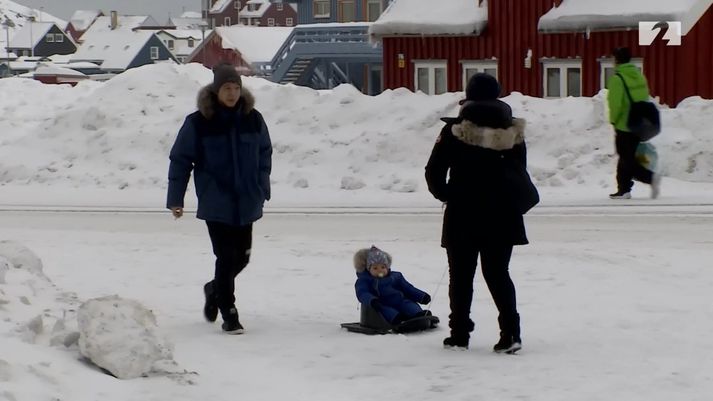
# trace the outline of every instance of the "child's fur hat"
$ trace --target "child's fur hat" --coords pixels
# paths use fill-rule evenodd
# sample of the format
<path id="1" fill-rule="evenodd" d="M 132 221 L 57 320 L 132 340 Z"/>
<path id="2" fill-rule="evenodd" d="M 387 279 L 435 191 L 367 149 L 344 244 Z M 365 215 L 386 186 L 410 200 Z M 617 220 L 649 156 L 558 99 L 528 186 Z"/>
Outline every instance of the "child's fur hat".
<path id="1" fill-rule="evenodd" d="M 374 246 L 370 248 L 365 248 L 357 251 L 354 256 L 354 267 L 358 273 L 362 272 L 368 269 L 372 264 L 379 263 L 384 263 L 389 270 L 392 263 L 392 258 L 390 254 Z"/>

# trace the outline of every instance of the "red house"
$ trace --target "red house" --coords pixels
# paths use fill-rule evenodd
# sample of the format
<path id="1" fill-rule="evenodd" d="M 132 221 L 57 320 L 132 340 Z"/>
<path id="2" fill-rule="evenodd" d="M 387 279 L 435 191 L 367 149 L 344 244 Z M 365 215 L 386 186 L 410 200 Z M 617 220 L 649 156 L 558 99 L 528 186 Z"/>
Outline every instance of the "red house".
<path id="1" fill-rule="evenodd" d="M 239 24 L 239 13 L 243 3 L 239 0 L 201 0 L 202 8 L 202 15 L 207 22 L 210 29 L 221 26 L 229 26 Z"/>
<path id="2" fill-rule="evenodd" d="M 68 25 L 66 31 L 72 38 L 75 42 L 79 43 L 81 35 L 100 17 L 105 15 L 101 10 L 77 10 L 71 17 Z"/>
<path id="3" fill-rule="evenodd" d="M 290 27 L 296 25 L 297 21 L 297 8 L 296 4 L 281 2 L 273 2 L 269 0 L 248 0 L 240 12 L 240 23 L 245 25 L 266 26 L 285 26 Z"/>
<path id="4" fill-rule="evenodd" d="M 653 95 L 673 107 L 689 95 L 713 98 L 713 78 L 710 67 L 713 63 L 713 0 L 675 0 L 667 4 L 645 0 L 444 0 L 436 4 L 429 0 L 396 0 L 370 29 L 372 37 L 382 42 L 384 58 L 383 65 L 385 88 L 405 87 L 430 93 L 462 91 L 468 77 L 476 72 L 491 73 L 499 78 L 505 94 L 516 91 L 526 95 L 542 97 L 592 96 L 605 87 L 606 80 L 613 72 L 612 49 L 619 46 L 628 46 L 649 80 Z M 657 38 L 648 46 L 639 46 L 639 21 L 671 21 L 666 37 L 676 37 L 679 20 L 682 38 L 680 46 L 668 46 L 665 39 Z"/>

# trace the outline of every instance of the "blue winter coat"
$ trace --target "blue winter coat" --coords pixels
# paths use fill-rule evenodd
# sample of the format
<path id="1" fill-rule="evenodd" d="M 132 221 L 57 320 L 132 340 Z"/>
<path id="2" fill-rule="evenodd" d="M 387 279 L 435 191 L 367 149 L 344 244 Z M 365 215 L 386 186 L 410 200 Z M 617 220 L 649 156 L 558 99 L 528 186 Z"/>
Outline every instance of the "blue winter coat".
<path id="1" fill-rule="evenodd" d="M 380 311 L 389 322 L 393 321 L 396 315 L 400 313 L 406 317 L 411 317 L 422 311 L 422 308 L 417 304 L 424 299 L 426 293 L 418 289 L 408 282 L 399 271 L 390 271 L 388 275 L 382 278 L 373 277 L 368 271 L 357 272 L 357 280 L 355 284 L 356 294 L 359 301 L 363 304 L 370 304 L 373 299 L 377 297 L 382 307 Z"/>
<path id="2" fill-rule="evenodd" d="M 269 132 L 262 116 L 254 107 L 254 98 L 247 89 L 243 88 L 240 100 L 234 109 L 219 107 L 217 98 L 207 86 L 200 91 L 198 99 L 198 111 L 189 115 L 186 119 L 171 150 L 168 180 L 167 207 L 183 207 L 185 193 L 192 170 L 198 203 L 197 218 L 237 226 L 247 225 L 262 217 L 264 202 L 270 199 L 270 180 L 272 147 Z"/>

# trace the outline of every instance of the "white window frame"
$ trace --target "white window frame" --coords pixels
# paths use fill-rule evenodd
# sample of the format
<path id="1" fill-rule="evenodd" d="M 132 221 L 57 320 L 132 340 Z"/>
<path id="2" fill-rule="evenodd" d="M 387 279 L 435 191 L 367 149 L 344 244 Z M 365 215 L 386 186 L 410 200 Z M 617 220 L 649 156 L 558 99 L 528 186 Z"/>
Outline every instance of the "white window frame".
<path id="1" fill-rule="evenodd" d="M 312 5 L 313 9 L 313 18 L 330 18 L 331 16 L 331 2 L 326 0 L 311 0 L 313 1 Z M 325 14 L 323 13 L 319 14 L 316 6 L 318 4 L 326 4 L 327 9 Z"/>
<path id="2" fill-rule="evenodd" d="M 267 26 L 272 27 L 276 26 L 275 25 L 275 18 L 268 18 L 267 21 Z"/>
<path id="3" fill-rule="evenodd" d="M 224 26 L 231 26 L 231 22 L 232 22 L 230 17 L 224 17 Z"/>
<path id="4" fill-rule="evenodd" d="M 166 44 L 169 50 L 174 50 L 175 48 L 175 41 L 170 39 L 166 41 Z"/>
<path id="5" fill-rule="evenodd" d="M 283 11 L 284 9 L 284 3 L 278 3 L 276 4 L 277 8 L 276 6 L 277 11 Z"/>
<path id="6" fill-rule="evenodd" d="M 471 69 L 475 69 L 479 73 L 484 73 L 486 69 L 493 69 L 497 72 L 495 78 L 499 81 L 499 72 L 498 61 L 493 59 L 486 59 L 484 60 L 461 60 L 462 69 L 461 67 L 462 76 L 462 89 L 465 90 L 468 81 L 467 74 L 467 70 Z"/>
<path id="7" fill-rule="evenodd" d="M 193 48 L 195 45 L 195 40 L 191 38 L 190 37 L 187 41 L 187 45 L 189 48 Z"/>
<path id="8" fill-rule="evenodd" d="M 421 91 L 429 95 L 436 95 L 435 75 L 435 71 L 437 68 L 441 68 L 445 69 L 446 75 L 445 79 L 446 87 L 444 93 L 448 92 L 448 64 L 447 60 L 413 60 L 414 68 L 414 92 Z M 418 69 L 428 68 L 429 78 L 428 88 L 424 89 L 419 87 L 418 76 Z"/>
<path id="9" fill-rule="evenodd" d="M 378 3 L 379 15 L 379 16 L 384 12 L 383 1 L 381 0 L 367 0 L 366 3 L 365 17 L 365 21 L 370 21 L 369 16 L 370 18 L 370 12 L 369 14 L 370 7 Z M 378 15 L 377 18 L 378 20 Z"/>
<path id="10" fill-rule="evenodd" d="M 160 56 L 159 46 L 151 46 L 150 49 L 150 56 L 151 60 L 158 60 Z"/>
<path id="11" fill-rule="evenodd" d="M 45 40 L 48 43 L 54 43 L 54 34 L 52 33 L 50 33 L 46 35 Z"/>
<path id="12" fill-rule="evenodd" d="M 293 26 L 294 22 L 293 23 L 293 18 L 289 17 L 287 19 L 286 17 L 285 23 L 287 27 L 289 27 Z"/>
<path id="13" fill-rule="evenodd" d="M 239 1 L 235 1 L 234 4 L 234 9 L 239 10 L 241 9 L 241 2 Z"/>
<path id="14" fill-rule="evenodd" d="M 615 68 L 615 60 L 612 58 L 598 58 L 599 63 L 600 73 L 600 89 L 606 89 L 606 68 Z M 632 59 L 630 63 L 636 65 L 643 73 L 644 67 L 644 60 L 640 58 Z"/>
<path id="15" fill-rule="evenodd" d="M 583 86 L 582 77 L 583 73 L 582 60 L 580 59 L 541 59 L 542 75 L 543 98 L 554 99 L 568 97 L 567 74 L 567 68 L 579 68 L 580 72 L 579 88 L 580 96 L 581 98 Z M 547 69 L 556 68 L 560 70 L 560 96 L 548 96 L 547 93 L 548 84 L 547 75 Z"/>
<path id="16" fill-rule="evenodd" d="M 55 42 L 58 43 L 63 43 L 64 41 L 64 35 L 62 34 L 55 34 Z"/>

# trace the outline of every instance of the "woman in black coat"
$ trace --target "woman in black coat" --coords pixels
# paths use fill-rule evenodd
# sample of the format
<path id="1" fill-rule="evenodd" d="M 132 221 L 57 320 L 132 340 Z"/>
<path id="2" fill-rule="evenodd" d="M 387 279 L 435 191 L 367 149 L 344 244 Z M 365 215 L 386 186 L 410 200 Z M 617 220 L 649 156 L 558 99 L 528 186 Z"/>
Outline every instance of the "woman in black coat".
<path id="1" fill-rule="evenodd" d="M 510 106 L 499 100 L 500 86 L 494 77 L 486 74 L 476 74 L 469 81 L 458 118 L 443 118 L 446 123 L 437 140 L 426 168 L 426 178 L 429 190 L 436 198 L 446 203 L 441 244 L 447 251 L 450 277 L 449 288 L 450 307 L 449 324 L 452 334 L 443 341 L 445 347 L 467 347 L 474 324 L 469 315 L 473 294 L 473 282 L 479 254 L 481 259 L 483 275 L 499 312 L 500 341 L 493 347 L 495 352 L 513 353 L 521 348 L 520 325 L 516 304 L 515 288 L 509 274 L 509 263 L 514 245 L 528 244 L 521 209 L 511 187 L 513 182 L 511 173 L 526 167 L 526 147 L 524 139 L 525 120 L 513 119 Z"/>

